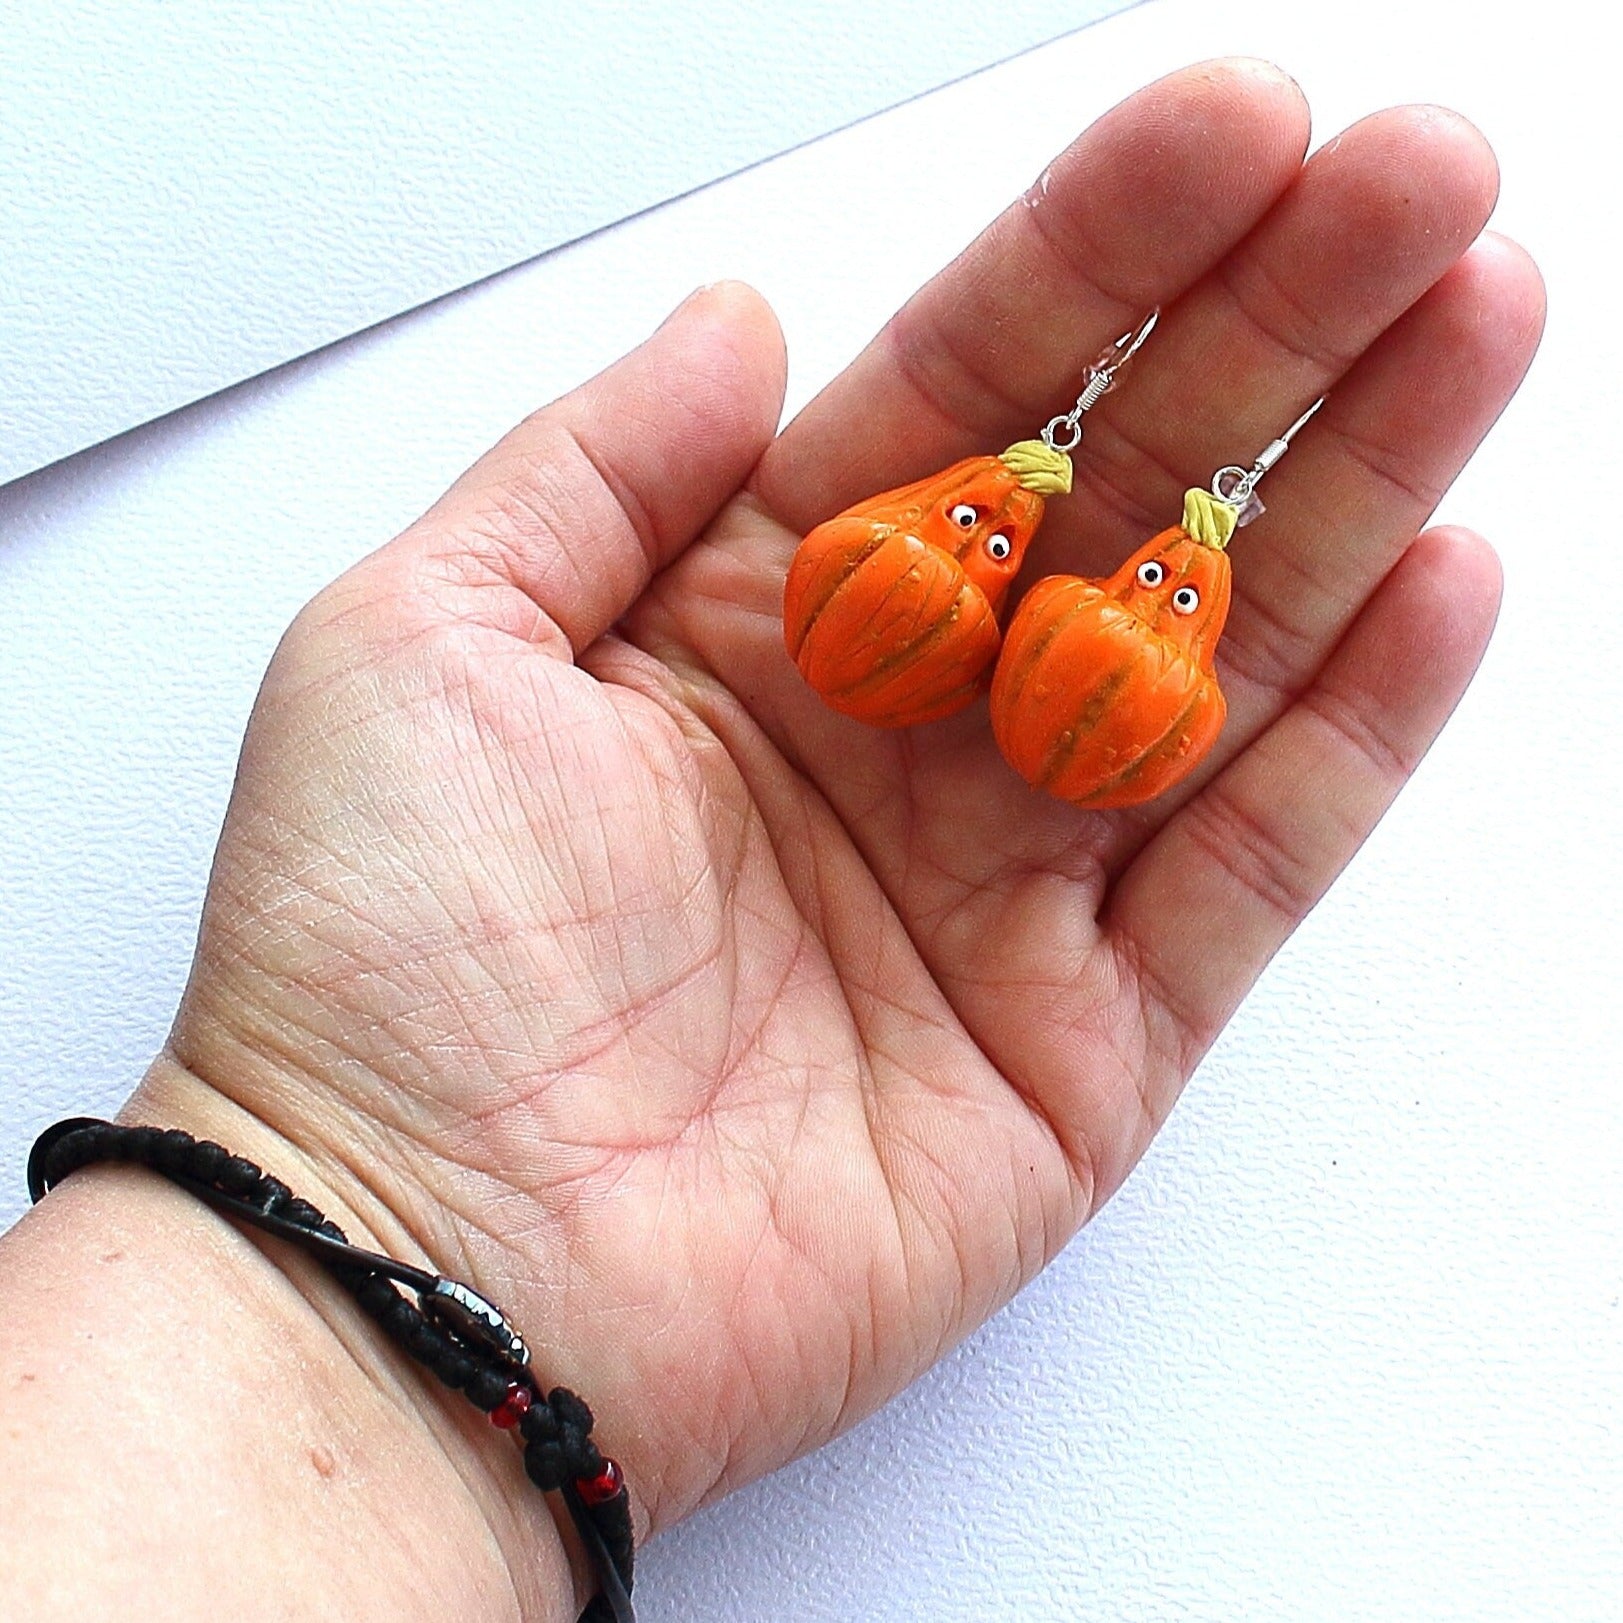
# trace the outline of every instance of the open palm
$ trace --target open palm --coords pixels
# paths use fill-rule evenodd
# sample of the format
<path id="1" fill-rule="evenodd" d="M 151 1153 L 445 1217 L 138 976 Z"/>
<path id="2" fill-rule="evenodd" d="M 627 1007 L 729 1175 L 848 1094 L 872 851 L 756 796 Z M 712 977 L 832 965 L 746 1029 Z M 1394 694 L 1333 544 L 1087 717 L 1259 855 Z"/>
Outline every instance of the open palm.
<path id="1" fill-rule="evenodd" d="M 1492 156 L 1469 125 L 1433 109 L 1370 118 L 1303 166 L 1307 112 L 1287 79 L 1254 63 L 1193 68 L 1141 93 L 1091 129 L 775 441 L 784 363 L 775 323 L 756 295 L 729 285 L 698 293 L 637 352 L 515 430 L 410 531 L 347 574 L 306 609 L 276 657 L 250 731 L 171 1059 L 321 1162 L 352 1203 L 500 1301 L 528 1335 L 539 1374 L 587 1394 L 652 1526 L 823 1441 L 896 1391 L 1025 1282 L 1123 1180 L 1239 997 L 1377 820 L 1467 684 L 1495 616 L 1498 569 L 1487 546 L 1461 531 L 1416 532 L 1522 375 L 1543 316 L 1537 273 L 1513 246 L 1478 237 L 1495 195 Z M 783 573 L 800 534 L 853 500 L 1027 435 L 1074 396 L 1088 358 L 1157 304 L 1163 322 L 1119 389 L 1091 414 L 1072 498 L 1052 501 L 1025 573 L 1102 573 L 1180 512 L 1182 489 L 1252 455 L 1322 391 L 1332 398 L 1267 485 L 1268 515 L 1234 542 L 1235 604 L 1218 663 L 1231 712 L 1214 754 L 1176 794 L 1129 813 L 1083 813 L 1030 791 L 998 758 L 982 704 L 940 725 L 880 734 L 825 710 L 782 651 Z"/>

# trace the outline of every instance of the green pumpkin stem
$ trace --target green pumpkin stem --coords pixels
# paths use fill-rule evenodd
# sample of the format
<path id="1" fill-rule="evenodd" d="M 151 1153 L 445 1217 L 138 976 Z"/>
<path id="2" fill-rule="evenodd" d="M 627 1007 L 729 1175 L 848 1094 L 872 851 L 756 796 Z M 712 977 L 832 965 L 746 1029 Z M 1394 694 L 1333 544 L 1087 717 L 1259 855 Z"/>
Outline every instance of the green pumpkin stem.
<path id="1" fill-rule="evenodd" d="M 1232 504 L 1223 501 L 1204 489 L 1191 488 L 1185 494 L 1182 528 L 1193 541 L 1223 551 L 1231 538 L 1237 525 L 1238 511 Z"/>
<path id="2" fill-rule="evenodd" d="M 1019 484 L 1024 488 L 1044 496 L 1069 494 L 1072 487 L 1072 464 L 1069 456 L 1040 440 L 1025 440 L 1012 444 L 998 458 L 1016 474 Z"/>

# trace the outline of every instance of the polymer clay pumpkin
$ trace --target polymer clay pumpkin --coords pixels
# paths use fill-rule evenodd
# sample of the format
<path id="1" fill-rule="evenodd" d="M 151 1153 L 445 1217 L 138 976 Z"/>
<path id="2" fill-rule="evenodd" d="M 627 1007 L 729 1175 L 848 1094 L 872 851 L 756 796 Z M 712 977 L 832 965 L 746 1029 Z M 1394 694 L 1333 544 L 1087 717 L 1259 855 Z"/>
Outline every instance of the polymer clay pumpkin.
<path id="1" fill-rule="evenodd" d="M 1215 649 L 1230 606 L 1230 564 L 1224 549 L 1236 526 L 1237 508 L 1201 489 L 1186 493 L 1183 523 L 1155 536 L 1106 579 L 1051 576 L 1037 583 L 1020 604 L 1005 637 L 990 694 L 993 735 L 1006 759 L 1029 783 L 1076 805 L 1091 808 L 1121 807 L 1152 799 L 1184 777 L 1216 742 L 1227 708 L 1213 670 Z"/>
<path id="2" fill-rule="evenodd" d="M 808 684 L 836 710 L 877 727 L 898 728 L 947 717 L 972 702 L 997 656 L 1001 641 L 997 615 L 1043 514 L 1045 496 L 1069 492 L 1072 466 L 1067 455 L 1040 441 L 1021 441 L 998 456 L 970 457 L 928 478 L 865 500 L 813 529 L 802 541 L 790 566 L 784 596 L 784 633 L 787 650 Z"/>

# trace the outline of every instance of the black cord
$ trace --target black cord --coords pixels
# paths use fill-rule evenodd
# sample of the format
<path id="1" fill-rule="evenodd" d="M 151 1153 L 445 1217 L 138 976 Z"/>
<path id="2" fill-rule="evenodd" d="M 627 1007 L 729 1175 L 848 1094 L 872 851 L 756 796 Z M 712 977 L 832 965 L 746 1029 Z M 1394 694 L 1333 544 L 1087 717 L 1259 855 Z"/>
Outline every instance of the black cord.
<path id="1" fill-rule="evenodd" d="M 68 1174 L 94 1162 L 132 1162 L 158 1172 L 220 1211 L 294 1244 L 316 1259 L 404 1351 L 522 1440 L 525 1472 L 543 1492 L 559 1491 L 596 1572 L 600 1590 L 581 1615 L 580 1623 L 636 1623 L 632 1603 L 634 1548 L 628 1496 L 619 1467 L 591 1441 L 593 1417 L 586 1403 L 564 1387 L 543 1391 L 531 1371 L 524 1341 L 495 1306 L 468 1286 L 350 1244 L 339 1226 L 251 1161 L 177 1129 L 119 1125 L 93 1118 L 69 1118 L 46 1128 L 31 1149 L 27 1171 L 29 1197 L 36 1203 Z M 399 1283 L 418 1296 L 415 1305 L 395 1287 Z"/>

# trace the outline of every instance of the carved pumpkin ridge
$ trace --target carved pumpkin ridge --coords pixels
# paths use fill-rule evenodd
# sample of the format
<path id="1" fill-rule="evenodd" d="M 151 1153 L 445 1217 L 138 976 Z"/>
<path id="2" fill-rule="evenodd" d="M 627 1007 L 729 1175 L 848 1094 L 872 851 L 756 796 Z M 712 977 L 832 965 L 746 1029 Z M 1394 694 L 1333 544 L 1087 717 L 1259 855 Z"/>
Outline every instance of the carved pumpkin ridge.
<path id="1" fill-rule="evenodd" d="M 953 604 L 939 619 L 918 631 L 910 641 L 897 644 L 891 651 L 877 659 L 869 676 L 848 687 L 844 696 L 851 698 L 863 696 L 876 690 L 900 670 L 923 659 L 937 646 L 953 634 L 963 617 L 963 600 L 965 591 L 974 591 L 967 581 Z"/>
<path id="2" fill-rule="evenodd" d="M 1093 730 L 1133 677 L 1132 667 L 1124 665 L 1104 674 L 1096 686 L 1082 695 L 1073 720 L 1057 734 L 1038 770 L 1036 785 L 1047 789 L 1073 760 L 1080 740 Z"/>
<path id="3" fill-rule="evenodd" d="M 1161 767 L 1176 759 L 1182 748 L 1184 738 L 1199 713 L 1213 703 L 1226 710 L 1220 691 L 1210 684 L 1204 684 L 1194 689 L 1187 703 L 1155 742 L 1113 777 L 1106 779 L 1077 803 L 1107 805 L 1114 796 L 1131 787 L 1153 767 Z M 1153 792 L 1158 794 L 1175 779 L 1158 785 Z"/>
<path id="4" fill-rule="evenodd" d="M 800 627 L 796 646 L 791 649 L 792 655 L 798 658 L 799 649 L 812 633 L 817 621 L 832 601 L 851 581 L 866 561 L 878 551 L 895 531 L 892 527 L 876 526 L 867 543 L 844 560 L 844 567 L 815 603 L 809 606 L 801 604 Z"/>
<path id="5" fill-rule="evenodd" d="M 803 677 L 833 709 L 873 724 L 899 727 L 961 710 L 978 693 L 1002 643 L 996 615 L 1043 513 L 1042 485 L 1054 484 L 1060 473 L 1047 465 L 1062 455 L 1043 447 L 1019 468 L 998 457 L 968 458 L 935 476 L 868 499 L 818 526 L 801 541 L 785 583 L 785 644 Z"/>

